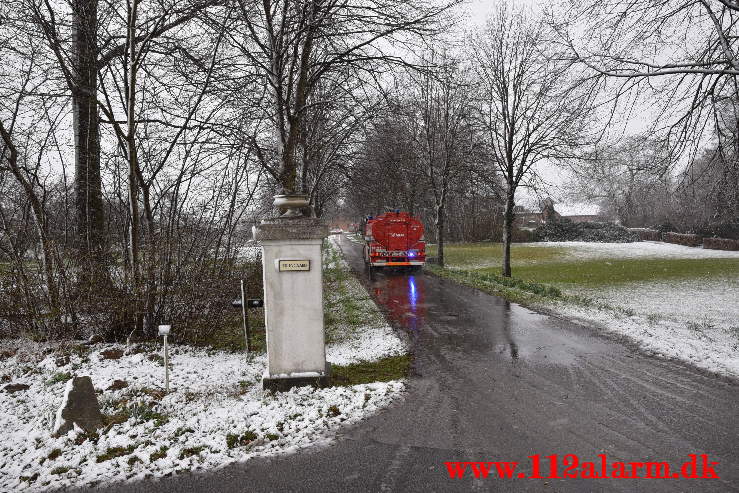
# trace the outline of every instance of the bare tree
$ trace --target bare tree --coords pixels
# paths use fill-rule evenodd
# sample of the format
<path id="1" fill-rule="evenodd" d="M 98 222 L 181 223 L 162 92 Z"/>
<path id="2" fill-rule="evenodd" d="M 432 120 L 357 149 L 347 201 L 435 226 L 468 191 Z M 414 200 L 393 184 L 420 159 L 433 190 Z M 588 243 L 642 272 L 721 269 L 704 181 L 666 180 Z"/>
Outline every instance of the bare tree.
<path id="1" fill-rule="evenodd" d="M 537 163 L 551 163 L 574 156 L 573 150 L 584 145 L 588 134 L 585 127 L 593 94 L 584 84 L 571 84 L 570 73 L 571 65 L 562 61 L 550 50 L 544 23 L 528 16 L 521 10 L 512 10 L 502 4 L 489 19 L 486 26 L 475 33 L 471 41 L 471 57 L 479 90 L 480 120 L 485 129 L 487 144 L 495 166 L 505 183 L 505 204 L 503 238 L 504 251 L 502 276 L 511 276 L 510 253 L 516 191 L 535 176 Z"/>
<path id="2" fill-rule="evenodd" d="M 631 112 L 636 104 L 640 113 L 649 108 L 657 118 L 651 122 L 654 131 L 665 131 L 671 154 L 676 157 L 686 150 L 694 154 L 701 145 L 701 136 L 712 131 L 713 108 L 725 100 L 737 97 L 739 68 L 737 26 L 739 6 L 731 0 L 704 0 L 676 3 L 665 0 L 638 0 L 631 2 L 601 2 L 589 0 L 565 0 L 558 9 L 550 12 L 550 24 L 558 34 L 558 41 L 565 47 L 570 59 L 590 69 L 592 77 L 598 77 L 607 81 L 612 99 Z"/>
<path id="3" fill-rule="evenodd" d="M 571 195 L 600 204 L 603 212 L 616 218 L 624 225 L 633 227 L 652 226 L 669 220 L 671 205 L 670 197 L 673 191 L 671 180 L 669 154 L 664 141 L 648 135 L 638 135 L 625 138 L 622 142 L 616 145 L 601 146 L 585 161 L 573 164 L 570 168 L 574 173 L 575 179 L 571 186 Z"/>
<path id="4" fill-rule="evenodd" d="M 53 236 L 50 218 L 47 208 L 47 201 L 51 195 L 40 156 L 52 146 L 52 135 L 57 131 L 58 117 L 51 118 L 49 111 L 54 111 L 53 98 L 44 93 L 48 82 L 38 47 L 30 43 L 31 49 L 24 60 L 15 50 L 9 50 L 7 44 L 0 40 L 0 55 L 15 67 L 0 74 L 0 92 L 3 101 L 0 105 L 0 177 L 10 174 L 21 190 L 23 199 L 27 202 L 36 234 L 35 239 L 39 247 L 40 282 L 43 287 L 41 300 L 34 296 L 37 284 L 25 274 L 23 264 L 26 250 L 14 248 L 18 254 L 17 264 L 20 268 L 20 280 L 25 292 L 25 300 L 31 311 L 49 316 L 51 327 L 61 319 L 62 309 L 69 306 L 63 302 L 59 287 L 63 269 Z M 3 211 L 3 230 L 7 224 L 8 218 Z M 9 237 L 12 229 L 6 232 Z"/>
<path id="5" fill-rule="evenodd" d="M 143 1 L 128 2 L 125 24 L 135 27 L 135 31 L 123 36 L 109 28 L 116 25 L 116 20 L 121 19 L 115 3 L 107 3 L 100 12 L 99 0 L 73 0 L 66 5 L 58 5 L 47 1 L 21 0 L 15 3 L 20 10 L 29 12 L 32 23 L 46 41 L 58 64 L 57 68 L 66 84 L 71 96 L 75 145 L 75 196 L 77 249 L 83 277 L 91 277 L 92 283 L 106 279 L 107 247 L 104 219 L 100 162 L 101 129 L 98 109 L 101 101 L 98 92 L 99 71 L 122 56 L 135 55 L 130 61 L 132 69 L 140 61 L 132 50 L 139 44 L 143 54 L 157 40 L 188 22 L 212 6 L 222 4 L 222 0 L 157 0 L 146 10 L 149 14 L 142 23 L 136 16 Z"/>
<path id="6" fill-rule="evenodd" d="M 444 263 L 444 253 L 446 208 L 451 188 L 463 173 L 467 164 L 473 160 L 477 145 L 472 92 L 468 83 L 468 74 L 460 67 L 460 63 L 447 55 L 431 53 L 430 59 L 424 64 L 437 69 L 418 73 L 413 78 L 413 93 L 411 97 L 415 104 L 408 107 L 415 109 L 409 116 L 408 122 L 413 130 L 421 169 L 429 186 L 433 201 L 433 216 L 437 245 L 437 263 L 443 267 Z"/>
<path id="7" fill-rule="evenodd" d="M 355 141 L 359 132 L 371 115 L 376 106 L 361 87 L 361 81 L 354 80 L 349 76 L 327 79 L 319 83 L 308 103 L 301 135 L 301 144 L 302 154 L 299 164 L 300 190 L 308 195 L 315 214 L 320 217 L 328 205 L 337 201 L 348 175 L 348 170 L 356 155 Z"/>
<path id="8" fill-rule="evenodd" d="M 739 99 L 739 40 L 737 25 L 739 18 L 739 4 L 732 0 L 702 0 L 676 3 L 665 0 L 642 0 L 606 3 L 589 0 L 568 0 L 551 12 L 550 21 L 572 60 L 588 68 L 592 77 L 605 80 L 613 100 L 628 110 L 636 104 L 652 110 L 651 130 L 665 136 L 667 155 L 676 167 L 682 156 L 692 160 L 700 157 L 708 139 L 718 137 L 721 158 L 704 160 L 701 166 L 709 165 L 731 170 L 727 176 L 730 181 L 739 174 L 737 161 L 731 164 L 726 160 L 739 161 L 739 154 L 728 150 L 738 146 L 731 138 L 739 127 L 739 113 L 731 109 Z M 691 173 L 680 173 L 681 180 L 691 180 L 695 175 Z M 732 213 L 739 214 L 738 201 L 735 197 Z M 652 173 L 660 175 L 664 171 L 658 166 Z M 711 176 L 722 176 L 720 171 Z M 711 186 L 721 187 L 718 182 Z"/>
<path id="9" fill-rule="evenodd" d="M 262 108 L 276 144 L 272 153 L 269 148 L 256 151 L 263 165 L 284 194 L 299 192 L 299 172 L 304 156 L 302 136 L 309 106 L 323 104 L 315 98 L 321 82 L 338 72 L 368 73 L 370 81 L 378 72 L 381 65 L 404 63 L 398 53 L 410 39 L 432 35 L 438 28 L 443 14 L 460 0 L 449 0 L 436 4 L 420 0 L 397 0 L 351 3 L 328 0 L 239 0 L 241 26 L 230 31 L 233 46 L 251 62 L 253 69 L 263 76 L 267 90 Z M 250 141 L 256 145 L 259 139 L 256 135 Z"/>
<path id="10" fill-rule="evenodd" d="M 400 208 L 414 215 L 423 215 L 427 205 L 427 184 L 419 164 L 418 150 L 411 127 L 407 123 L 407 113 L 402 109 L 413 104 L 411 100 L 401 99 L 399 95 L 389 97 L 388 104 L 378 108 L 374 116 L 363 128 L 358 152 L 348 174 L 344 196 L 348 209 L 357 216 L 380 214 L 390 209 Z"/>

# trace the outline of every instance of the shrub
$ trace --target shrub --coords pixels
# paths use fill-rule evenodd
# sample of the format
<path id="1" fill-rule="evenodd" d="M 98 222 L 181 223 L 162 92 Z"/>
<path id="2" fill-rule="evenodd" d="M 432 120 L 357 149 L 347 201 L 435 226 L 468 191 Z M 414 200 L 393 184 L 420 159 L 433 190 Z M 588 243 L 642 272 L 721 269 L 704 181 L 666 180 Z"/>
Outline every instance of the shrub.
<path id="1" fill-rule="evenodd" d="M 535 230 L 523 229 L 513 227 L 511 241 L 515 243 L 519 243 L 536 242 L 536 237 Z"/>
<path id="2" fill-rule="evenodd" d="M 80 445 L 89 439 L 92 443 L 96 443 L 99 439 L 99 434 L 95 432 L 90 433 L 82 433 L 78 435 L 74 440 L 74 445 Z"/>
<path id="3" fill-rule="evenodd" d="M 700 234 L 705 237 L 713 237 L 730 239 L 739 240 L 739 222 L 734 222 L 712 223 L 698 228 L 693 232 Z"/>
<path id="4" fill-rule="evenodd" d="M 68 373 L 64 372 L 58 372 L 60 373 L 55 373 L 46 383 L 46 385 L 52 385 L 58 383 L 65 382 L 71 379 L 72 375 Z"/>
<path id="5" fill-rule="evenodd" d="M 198 454 L 206 448 L 203 446 L 196 446 L 194 447 L 189 447 L 185 448 L 180 452 L 179 459 L 182 459 L 193 456 Z"/>
<path id="6" fill-rule="evenodd" d="M 135 445 L 131 445 L 127 447 L 111 447 L 107 449 L 105 453 L 97 456 L 96 462 L 99 463 L 115 458 L 120 457 L 131 454 L 135 450 L 136 446 Z"/>
<path id="7" fill-rule="evenodd" d="M 114 425 L 121 424 L 127 421 L 131 417 L 129 409 L 125 409 L 110 415 L 106 414 L 103 415 L 103 421 L 105 425 Z"/>
<path id="8" fill-rule="evenodd" d="M 252 431 L 246 431 L 243 435 L 231 434 L 227 434 L 226 439 L 227 448 L 232 449 L 238 446 L 243 446 L 247 445 L 253 441 L 257 439 L 257 434 Z"/>
<path id="9" fill-rule="evenodd" d="M 656 230 L 662 233 L 664 233 L 674 231 L 677 229 L 671 222 L 667 221 L 662 223 L 655 225 L 652 229 Z"/>
<path id="10" fill-rule="evenodd" d="M 169 418 L 166 415 L 156 411 L 144 403 L 136 403 L 129 408 L 131 417 L 140 421 L 154 421 L 155 426 L 161 426 L 168 422 Z"/>

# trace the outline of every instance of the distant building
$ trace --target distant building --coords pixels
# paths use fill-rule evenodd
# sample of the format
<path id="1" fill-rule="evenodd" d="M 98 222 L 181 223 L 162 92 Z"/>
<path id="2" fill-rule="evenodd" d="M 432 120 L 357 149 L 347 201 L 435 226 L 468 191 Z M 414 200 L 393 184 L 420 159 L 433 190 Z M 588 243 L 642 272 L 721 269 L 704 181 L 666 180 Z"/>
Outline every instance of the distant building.
<path id="1" fill-rule="evenodd" d="M 567 204 L 561 203 L 557 205 L 558 212 L 555 208 L 555 202 L 550 198 L 545 198 L 539 205 L 538 210 L 530 210 L 523 206 L 514 206 L 514 226 L 518 228 L 527 229 L 533 229 L 544 223 L 561 219 L 567 219 L 573 222 L 579 223 L 584 222 L 610 222 L 610 219 L 599 214 L 599 207 L 589 204 Z"/>
<path id="2" fill-rule="evenodd" d="M 544 223 L 544 220 L 541 211 L 532 211 L 522 206 L 514 206 L 514 227 L 521 228 L 535 228 Z"/>

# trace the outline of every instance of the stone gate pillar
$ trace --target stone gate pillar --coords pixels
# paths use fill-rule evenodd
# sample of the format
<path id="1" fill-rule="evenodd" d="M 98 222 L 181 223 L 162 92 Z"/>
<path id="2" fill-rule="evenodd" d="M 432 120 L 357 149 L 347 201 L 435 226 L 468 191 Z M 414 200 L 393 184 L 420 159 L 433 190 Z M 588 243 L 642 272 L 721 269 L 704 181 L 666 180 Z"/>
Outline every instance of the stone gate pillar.
<path id="1" fill-rule="evenodd" d="M 294 215 L 284 215 L 278 218 L 265 220 L 254 228 L 254 239 L 261 243 L 262 248 L 265 318 L 267 346 L 267 368 L 263 377 L 263 389 L 284 390 L 293 386 L 312 385 L 325 386 L 329 384 L 330 369 L 325 356 L 322 283 L 322 241 L 328 234 L 328 225 L 319 219 Z"/>

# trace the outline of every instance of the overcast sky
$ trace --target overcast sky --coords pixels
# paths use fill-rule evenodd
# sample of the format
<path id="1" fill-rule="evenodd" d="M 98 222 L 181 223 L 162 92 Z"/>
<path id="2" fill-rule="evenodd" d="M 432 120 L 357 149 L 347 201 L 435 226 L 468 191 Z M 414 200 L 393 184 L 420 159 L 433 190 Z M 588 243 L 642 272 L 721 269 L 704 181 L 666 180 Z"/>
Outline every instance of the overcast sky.
<path id="1" fill-rule="evenodd" d="M 492 10 L 493 6 L 496 2 L 489 0 L 472 0 L 467 7 L 470 17 L 470 21 L 477 23 L 482 24 L 487 16 Z"/>
<path id="2" fill-rule="evenodd" d="M 486 18 L 492 11 L 498 0 L 470 0 L 466 8 L 469 13 L 471 22 L 482 24 Z M 537 6 L 541 4 L 535 0 L 511 0 L 511 4 L 516 6 L 525 5 L 533 8 L 537 8 Z"/>
<path id="3" fill-rule="evenodd" d="M 538 173 L 549 186 L 544 190 L 539 190 L 539 197 L 527 190 L 521 190 L 517 195 L 517 204 L 535 208 L 539 199 L 550 196 L 560 204 L 558 210 L 562 209 L 571 214 L 588 214 L 595 213 L 597 208 L 593 204 L 583 203 L 575 203 L 563 196 L 569 191 L 567 185 L 570 178 L 565 170 L 560 167 L 541 163 L 537 168 Z M 542 6 L 542 2 L 535 0 L 469 0 L 462 8 L 468 16 L 469 25 L 482 25 L 498 3 L 508 1 L 513 7 L 525 6 L 536 11 Z M 645 118 L 637 114 L 626 123 L 624 131 L 628 134 L 644 130 L 646 123 Z"/>

